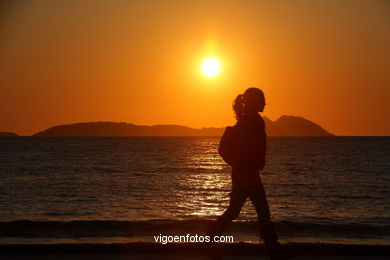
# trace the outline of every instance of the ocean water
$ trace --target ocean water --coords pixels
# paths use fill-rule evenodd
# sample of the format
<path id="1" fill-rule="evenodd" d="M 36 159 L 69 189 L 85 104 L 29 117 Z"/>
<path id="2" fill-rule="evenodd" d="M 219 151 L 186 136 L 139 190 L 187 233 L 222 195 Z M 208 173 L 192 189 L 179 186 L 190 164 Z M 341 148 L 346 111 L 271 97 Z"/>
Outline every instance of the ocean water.
<path id="1" fill-rule="evenodd" d="M 0 138 L 0 243 L 121 242 L 154 242 L 153 236 L 161 235 L 203 234 L 213 219 L 222 214 L 228 204 L 230 188 L 230 167 L 224 163 L 217 153 L 219 137 L 149 137 L 49 138 L 20 137 L 16 138 Z M 281 240 L 285 242 L 303 242 L 379 244 L 390 245 L 390 137 L 269 137 L 266 168 L 261 174 L 268 198 L 272 217 Z M 258 243 L 255 210 L 248 199 L 238 219 L 227 229 L 226 234 L 234 236 L 235 241 Z"/>

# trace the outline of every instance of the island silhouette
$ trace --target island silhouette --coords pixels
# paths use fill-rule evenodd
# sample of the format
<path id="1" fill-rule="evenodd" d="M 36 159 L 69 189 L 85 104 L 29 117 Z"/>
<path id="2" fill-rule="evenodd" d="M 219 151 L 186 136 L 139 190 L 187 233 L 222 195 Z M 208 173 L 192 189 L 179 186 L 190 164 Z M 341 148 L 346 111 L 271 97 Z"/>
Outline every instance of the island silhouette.
<path id="1" fill-rule="evenodd" d="M 202 128 L 198 129 L 185 126 L 171 124 L 161 125 L 145 126 L 122 122 L 87 122 L 83 123 L 78 123 L 54 126 L 33 135 L 38 137 L 75 136 L 222 136 L 225 127 L 218 128 L 214 127 Z M 265 117 L 264 118 L 267 134 L 269 136 L 334 136 L 333 134 L 327 131 L 317 124 L 302 117 L 294 116 L 288 116 L 284 115 L 275 121 L 273 121 Z"/>
<path id="2" fill-rule="evenodd" d="M 0 137 L 16 137 L 19 136 L 15 133 L 11 132 L 0 132 Z"/>

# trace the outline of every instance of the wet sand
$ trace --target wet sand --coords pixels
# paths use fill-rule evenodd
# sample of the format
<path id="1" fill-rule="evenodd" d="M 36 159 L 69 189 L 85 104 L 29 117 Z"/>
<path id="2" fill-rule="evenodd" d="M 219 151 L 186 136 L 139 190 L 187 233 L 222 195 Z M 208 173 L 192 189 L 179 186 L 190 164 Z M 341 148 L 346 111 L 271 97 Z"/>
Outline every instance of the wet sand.
<path id="1" fill-rule="evenodd" d="M 153 243 L 130 243 L 126 244 L 46 244 L 24 245 L 0 245 L 0 258 L 13 260 L 36 259 L 52 259 L 56 260 L 75 259 L 116 259 L 120 260 L 129 259 L 191 259 L 195 260 L 202 259 L 258 259 L 262 260 L 269 259 L 266 248 L 262 245 L 248 244 L 244 243 L 224 244 L 216 244 L 211 247 L 200 244 L 169 244 L 165 245 Z M 301 260 L 312 259 L 316 260 L 343 259 L 353 259 L 357 260 L 370 259 L 377 260 L 390 259 L 390 246 L 374 245 L 353 245 L 331 244 L 296 244 L 290 243 L 284 245 L 285 248 L 296 253 L 297 257 L 293 259 Z"/>
<path id="2" fill-rule="evenodd" d="M 40 255 L 2 255 L 2 259 L 13 260 L 39 260 L 43 259 L 64 260 L 94 260 L 92 259 L 101 260 L 139 260 L 144 259 L 151 260 L 155 259 L 170 260 L 170 259 L 175 260 L 183 259 L 196 260 L 232 260 L 236 259 L 251 260 L 269 260 L 269 256 L 265 255 L 223 255 L 216 258 L 205 256 L 177 255 L 162 255 L 154 254 L 132 255 L 107 255 L 87 254 L 77 255 L 69 254 L 65 255 L 53 254 L 44 254 Z M 329 255 L 325 256 L 311 255 L 304 255 L 300 256 L 296 256 L 293 260 L 389 260 L 390 255 Z"/>

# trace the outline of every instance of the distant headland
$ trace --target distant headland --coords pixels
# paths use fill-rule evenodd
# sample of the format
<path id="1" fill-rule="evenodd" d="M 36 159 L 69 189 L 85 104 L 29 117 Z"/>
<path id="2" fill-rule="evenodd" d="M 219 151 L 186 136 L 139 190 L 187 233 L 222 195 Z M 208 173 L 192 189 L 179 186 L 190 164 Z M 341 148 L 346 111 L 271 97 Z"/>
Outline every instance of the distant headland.
<path id="1" fill-rule="evenodd" d="M 74 137 L 78 136 L 82 137 L 93 136 L 222 136 L 225 127 L 219 128 L 210 127 L 197 129 L 185 126 L 175 125 L 170 124 L 164 125 L 145 126 L 122 122 L 87 122 L 85 123 L 79 123 L 64 125 L 60 125 L 49 128 L 33 135 L 39 137 L 59 137 L 63 136 Z M 272 121 L 264 116 L 264 119 L 268 136 L 335 136 L 317 124 L 301 117 L 284 115 L 275 121 Z"/>
<path id="2" fill-rule="evenodd" d="M 14 137 L 19 136 L 15 133 L 11 132 L 0 132 L 0 137 Z"/>

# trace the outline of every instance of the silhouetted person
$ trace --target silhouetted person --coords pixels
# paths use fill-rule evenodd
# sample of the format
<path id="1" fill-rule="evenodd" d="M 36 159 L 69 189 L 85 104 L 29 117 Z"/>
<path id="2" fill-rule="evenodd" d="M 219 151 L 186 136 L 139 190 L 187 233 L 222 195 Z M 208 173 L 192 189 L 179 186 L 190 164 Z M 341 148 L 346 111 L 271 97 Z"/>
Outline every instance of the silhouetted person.
<path id="1" fill-rule="evenodd" d="M 265 98 L 263 92 L 257 88 L 248 88 L 243 94 L 238 95 L 234 102 L 233 107 L 237 121 L 236 125 L 232 127 L 227 127 L 221 139 L 219 148 L 219 152 L 222 157 L 232 168 L 231 174 L 232 184 L 232 190 L 230 194 L 230 203 L 226 211 L 213 223 L 208 232 L 209 236 L 220 236 L 231 222 L 238 216 L 247 198 L 251 200 L 257 212 L 260 235 L 262 239 L 270 250 L 271 255 L 271 259 L 289 259 L 280 249 L 278 238 L 271 221 L 269 208 L 264 188 L 259 173 L 263 168 L 265 163 L 266 147 L 266 138 L 265 125 L 264 121 L 258 112 L 263 112 L 265 105 Z"/>

